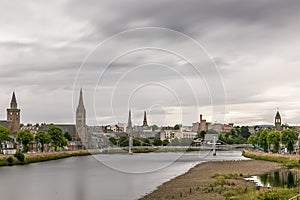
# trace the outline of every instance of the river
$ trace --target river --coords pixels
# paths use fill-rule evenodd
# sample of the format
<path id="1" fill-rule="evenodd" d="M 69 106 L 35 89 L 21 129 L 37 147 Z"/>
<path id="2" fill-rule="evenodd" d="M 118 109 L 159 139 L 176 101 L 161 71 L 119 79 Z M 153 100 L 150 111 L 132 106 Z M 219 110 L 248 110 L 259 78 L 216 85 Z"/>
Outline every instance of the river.
<path id="1" fill-rule="evenodd" d="M 125 154 L 102 154 L 93 156 L 73 157 L 64 159 L 31 164 L 22 166 L 0 167 L 0 195 L 2 200 L 78 200 L 128 200 L 137 199 L 150 192 L 163 183 L 179 175 L 184 173 L 200 162 L 218 160 L 236 160 L 247 159 L 242 156 L 240 151 L 219 151 L 216 157 L 207 152 L 171 153 L 157 153 L 135 154 L 131 155 Z"/>

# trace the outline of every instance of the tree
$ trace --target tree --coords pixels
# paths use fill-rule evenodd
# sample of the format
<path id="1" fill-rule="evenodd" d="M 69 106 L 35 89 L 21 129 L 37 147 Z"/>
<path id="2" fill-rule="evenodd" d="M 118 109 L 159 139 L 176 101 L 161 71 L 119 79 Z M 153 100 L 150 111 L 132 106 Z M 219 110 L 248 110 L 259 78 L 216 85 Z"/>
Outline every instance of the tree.
<path id="1" fill-rule="evenodd" d="M 151 143 L 149 139 L 147 138 L 143 139 L 142 147 L 143 146 L 151 146 Z"/>
<path id="2" fill-rule="evenodd" d="M 265 152 L 268 150 L 268 143 L 267 138 L 268 134 L 268 130 L 260 130 L 258 133 L 259 137 L 258 135 L 258 142 L 261 147 L 262 147 Z"/>
<path id="3" fill-rule="evenodd" d="M 152 131 L 158 130 L 160 128 L 158 126 L 154 124 L 153 126 L 152 124 Z"/>
<path id="4" fill-rule="evenodd" d="M 133 138 L 133 141 L 132 145 L 135 146 L 141 146 L 141 144 L 140 140 L 139 140 L 135 138 Z"/>
<path id="5" fill-rule="evenodd" d="M 114 137 L 110 137 L 109 140 L 113 145 L 117 145 L 117 141 Z"/>
<path id="6" fill-rule="evenodd" d="M 242 126 L 240 129 L 240 133 L 242 136 L 243 137 L 246 139 L 248 139 L 248 138 L 251 134 L 249 131 L 249 130 L 248 126 Z"/>
<path id="7" fill-rule="evenodd" d="M 120 147 L 124 147 L 129 146 L 129 141 L 127 137 L 125 136 L 120 136 L 119 141 L 119 145 Z"/>
<path id="8" fill-rule="evenodd" d="M 247 141 L 248 143 L 253 145 L 255 149 L 256 147 L 257 149 L 258 137 L 255 135 L 251 135 L 248 139 Z"/>
<path id="9" fill-rule="evenodd" d="M 280 132 L 272 130 L 272 131 L 269 132 L 267 138 L 268 143 L 269 145 L 271 144 L 275 145 L 273 147 L 273 151 L 276 152 L 280 151 L 279 150 L 280 138 L 281 137 Z"/>
<path id="10" fill-rule="evenodd" d="M 71 135 L 67 132 L 66 133 L 65 131 L 64 136 L 68 141 L 72 141 L 72 139 Z"/>
<path id="11" fill-rule="evenodd" d="M 2 126 L 0 126 L 0 150 L 2 147 L 2 142 L 6 141 L 10 141 L 10 131 L 6 128 Z"/>
<path id="12" fill-rule="evenodd" d="M 32 140 L 33 142 L 34 137 L 33 136 L 30 132 L 29 130 L 20 130 L 17 135 L 16 138 L 17 141 L 23 145 L 24 145 L 23 149 L 23 153 L 24 152 L 26 153 L 29 149 L 28 145 Z"/>
<path id="13" fill-rule="evenodd" d="M 59 128 L 53 125 L 51 125 L 48 130 L 48 134 L 49 134 L 51 138 L 51 142 L 54 146 L 56 152 L 57 151 L 57 147 L 62 147 L 66 145 L 67 144 L 67 140 L 65 138 L 62 133 L 62 130 Z"/>
<path id="14" fill-rule="evenodd" d="M 180 125 L 178 124 L 177 123 L 174 127 L 174 130 L 179 130 L 180 129 Z"/>
<path id="15" fill-rule="evenodd" d="M 298 139 L 298 135 L 297 131 L 294 131 L 296 130 L 289 128 L 291 129 L 284 129 L 281 133 L 281 139 L 282 143 L 286 145 L 289 152 L 290 154 L 294 149 L 294 144 L 297 140 Z"/>
<path id="16" fill-rule="evenodd" d="M 166 146 L 170 143 L 168 139 L 166 139 L 162 141 L 162 145 L 165 146 Z"/>
<path id="17" fill-rule="evenodd" d="M 35 136 L 35 141 L 36 141 L 41 144 L 41 151 L 44 152 L 44 145 L 50 143 L 51 141 L 51 136 L 47 133 L 43 131 L 39 131 Z"/>
<path id="18" fill-rule="evenodd" d="M 161 146 L 163 142 L 158 138 L 155 138 L 153 142 L 153 145 L 156 146 Z"/>
<path id="19" fill-rule="evenodd" d="M 207 131 L 202 130 L 201 132 L 197 134 L 197 138 L 201 138 L 204 139 L 206 132 Z"/>

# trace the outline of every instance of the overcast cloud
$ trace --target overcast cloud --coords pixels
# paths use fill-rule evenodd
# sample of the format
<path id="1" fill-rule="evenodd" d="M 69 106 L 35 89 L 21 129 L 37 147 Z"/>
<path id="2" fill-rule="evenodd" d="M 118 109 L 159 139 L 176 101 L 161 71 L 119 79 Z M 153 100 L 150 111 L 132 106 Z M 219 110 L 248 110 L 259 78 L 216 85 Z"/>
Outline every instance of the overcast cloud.
<path id="1" fill-rule="evenodd" d="M 300 124 L 300 81 L 299 77 L 300 53 L 300 2 L 296 0 L 263 0 L 243 1 L 239 0 L 207 1 L 190 0 L 186 1 L 161 0 L 157 1 L 118 1 L 100 0 L 39 1 L 31 0 L 25 1 L 3 0 L 0 3 L 0 83 L 1 87 L 0 118 L 5 120 L 12 92 L 15 91 L 23 123 L 49 122 L 60 123 L 74 123 L 74 112 L 77 106 L 79 87 L 83 87 L 89 125 L 127 122 L 128 106 L 133 110 L 133 124 L 141 124 L 144 109 L 148 112 L 150 123 L 155 123 L 159 125 L 181 123 L 188 125 L 198 120 L 200 112 L 208 121 L 231 122 L 238 124 L 272 124 L 278 106 L 284 123 Z M 155 30 L 142 27 L 158 27 L 163 28 Z M 196 48 L 195 42 L 199 43 L 203 48 Z"/>

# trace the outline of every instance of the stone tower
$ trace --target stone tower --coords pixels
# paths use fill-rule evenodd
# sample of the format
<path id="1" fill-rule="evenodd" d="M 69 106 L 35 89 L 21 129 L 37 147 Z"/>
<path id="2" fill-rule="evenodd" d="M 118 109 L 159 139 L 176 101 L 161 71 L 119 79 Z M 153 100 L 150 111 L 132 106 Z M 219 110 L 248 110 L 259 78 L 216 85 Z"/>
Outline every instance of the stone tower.
<path id="1" fill-rule="evenodd" d="M 143 127 L 148 127 L 146 113 L 146 111 L 144 111 L 144 118 L 143 123 Z"/>
<path id="2" fill-rule="evenodd" d="M 76 123 L 77 141 L 79 138 L 81 142 L 84 147 L 87 148 L 88 142 L 87 132 L 86 117 L 86 112 L 83 101 L 83 97 L 82 88 L 80 89 L 79 100 L 78 105 L 76 111 Z"/>
<path id="3" fill-rule="evenodd" d="M 16 136 L 20 128 L 20 109 L 17 108 L 17 103 L 15 95 L 15 92 L 13 92 L 12 97 L 10 104 L 10 108 L 7 109 L 7 121 L 10 121 L 9 129 L 10 129 L 12 135 Z"/>
<path id="4" fill-rule="evenodd" d="M 281 117 L 279 112 L 278 109 L 275 117 L 275 128 L 277 131 L 281 131 L 282 130 L 281 123 Z"/>

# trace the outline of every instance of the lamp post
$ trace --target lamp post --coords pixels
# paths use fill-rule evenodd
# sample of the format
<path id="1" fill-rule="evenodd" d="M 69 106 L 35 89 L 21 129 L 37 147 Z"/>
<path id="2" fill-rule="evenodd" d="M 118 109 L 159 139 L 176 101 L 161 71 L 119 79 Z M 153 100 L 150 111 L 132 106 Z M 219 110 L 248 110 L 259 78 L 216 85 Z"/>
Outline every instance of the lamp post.
<path id="1" fill-rule="evenodd" d="M 214 136 L 213 141 L 213 156 L 216 156 L 216 136 Z"/>

